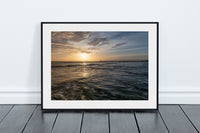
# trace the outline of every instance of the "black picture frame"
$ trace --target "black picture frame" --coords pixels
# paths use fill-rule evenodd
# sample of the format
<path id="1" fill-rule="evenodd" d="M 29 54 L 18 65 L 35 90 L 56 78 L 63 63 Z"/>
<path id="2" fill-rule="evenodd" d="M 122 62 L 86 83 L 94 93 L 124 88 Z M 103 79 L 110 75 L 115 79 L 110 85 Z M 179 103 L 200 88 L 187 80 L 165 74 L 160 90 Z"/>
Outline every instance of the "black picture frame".
<path id="1" fill-rule="evenodd" d="M 158 94 L 159 86 L 159 22 L 41 22 L 41 109 L 44 111 L 62 111 L 66 110 L 70 111 L 77 110 L 126 110 L 143 111 L 157 111 L 158 109 L 158 102 L 159 98 Z M 109 108 L 98 109 L 86 108 L 82 109 L 74 108 L 67 109 L 59 108 L 54 109 L 50 108 L 44 108 L 44 101 L 43 96 L 44 92 L 43 87 L 43 77 L 44 79 L 43 70 L 44 69 L 43 62 L 43 57 L 44 59 L 43 52 L 43 48 L 44 50 L 43 43 L 43 34 L 44 28 L 42 27 L 46 24 L 155 24 L 156 26 L 156 35 L 157 33 L 156 40 L 156 58 L 157 56 L 156 61 L 157 66 L 156 77 L 157 77 L 156 84 L 156 95 L 156 108 L 147 108 L 149 109 L 143 108 L 138 109 L 130 108 L 125 108 L 127 109 L 119 108 L 115 109 Z"/>

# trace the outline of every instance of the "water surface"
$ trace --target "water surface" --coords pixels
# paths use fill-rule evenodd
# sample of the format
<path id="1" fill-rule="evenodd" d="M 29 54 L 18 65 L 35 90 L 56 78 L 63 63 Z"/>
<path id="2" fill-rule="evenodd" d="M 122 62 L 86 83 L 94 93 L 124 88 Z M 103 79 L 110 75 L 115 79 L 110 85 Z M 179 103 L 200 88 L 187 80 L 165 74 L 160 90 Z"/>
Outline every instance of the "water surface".
<path id="1" fill-rule="evenodd" d="M 51 74 L 52 84 L 52 100 L 148 100 L 148 62 L 141 61 L 143 62 L 52 62 L 52 70 Z"/>

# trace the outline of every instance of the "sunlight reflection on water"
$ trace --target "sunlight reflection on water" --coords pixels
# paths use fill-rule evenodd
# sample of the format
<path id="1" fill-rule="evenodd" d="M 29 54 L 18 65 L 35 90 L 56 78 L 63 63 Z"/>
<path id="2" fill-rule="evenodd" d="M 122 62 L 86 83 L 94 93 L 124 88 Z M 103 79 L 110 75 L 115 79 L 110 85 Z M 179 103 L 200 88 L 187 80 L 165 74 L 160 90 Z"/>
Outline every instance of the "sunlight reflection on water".
<path id="1" fill-rule="evenodd" d="M 89 100 L 93 99 L 104 100 L 130 99 L 148 99 L 148 62 L 76 62 L 53 62 L 52 65 L 52 89 L 54 99 L 59 99 L 54 97 L 58 95 L 62 95 L 61 99 L 80 100 Z"/>
<path id="2" fill-rule="evenodd" d="M 82 74 L 82 75 L 84 78 L 89 76 L 87 75 L 89 74 L 84 65 L 83 71 Z M 85 65 L 87 64 L 83 64 Z"/>

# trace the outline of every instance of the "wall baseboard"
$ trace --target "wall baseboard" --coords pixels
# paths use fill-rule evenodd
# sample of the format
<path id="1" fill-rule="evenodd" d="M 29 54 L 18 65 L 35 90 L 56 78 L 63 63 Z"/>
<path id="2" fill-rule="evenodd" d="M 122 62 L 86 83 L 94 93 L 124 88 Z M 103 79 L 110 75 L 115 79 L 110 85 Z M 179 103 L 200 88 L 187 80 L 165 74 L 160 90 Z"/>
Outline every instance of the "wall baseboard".
<path id="1" fill-rule="evenodd" d="M 159 104 L 200 104 L 200 91 L 196 92 L 192 92 L 184 91 L 183 92 L 179 91 L 160 91 L 159 94 Z M 30 91 L 24 92 L 26 91 L 16 92 L 7 91 L 9 92 L 2 91 L 4 92 L 0 92 L 0 104 L 40 104 L 41 102 L 41 95 L 40 91 Z"/>
<path id="2" fill-rule="evenodd" d="M 159 104 L 200 104 L 200 92 L 159 92 Z"/>
<path id="3" fill-rule="evenodd" d="M 39 92 L 0 92 L 0 104 L 40 104 L 41 102 L 41 93 Z"/>

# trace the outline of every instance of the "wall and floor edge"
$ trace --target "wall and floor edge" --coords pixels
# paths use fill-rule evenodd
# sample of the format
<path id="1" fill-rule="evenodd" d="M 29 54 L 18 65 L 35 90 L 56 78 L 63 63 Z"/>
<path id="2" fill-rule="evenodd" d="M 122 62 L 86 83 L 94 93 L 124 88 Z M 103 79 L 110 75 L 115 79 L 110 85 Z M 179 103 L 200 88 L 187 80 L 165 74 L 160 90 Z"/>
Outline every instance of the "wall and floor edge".
<path id="1" fill-rule="evenodd" d="M 200 104 L 200 91 L 199 89 L 194 87 L 187 90 L 182 90 L 174 88 L 169 88 L 165 90 L 160 90 L 159 93 L 159 104 Z M 41 102 L 41 91 L 31 91 L 23 90 L 11 91 L 1 90 L 0 93 L 0 104 L 40 104 Z"/>

